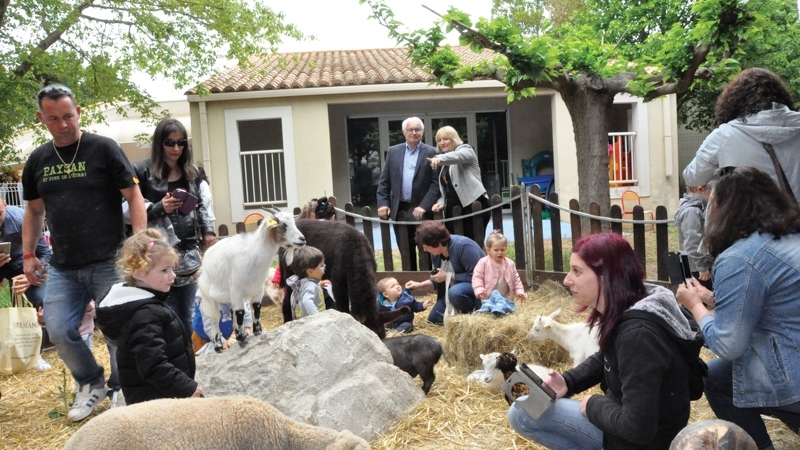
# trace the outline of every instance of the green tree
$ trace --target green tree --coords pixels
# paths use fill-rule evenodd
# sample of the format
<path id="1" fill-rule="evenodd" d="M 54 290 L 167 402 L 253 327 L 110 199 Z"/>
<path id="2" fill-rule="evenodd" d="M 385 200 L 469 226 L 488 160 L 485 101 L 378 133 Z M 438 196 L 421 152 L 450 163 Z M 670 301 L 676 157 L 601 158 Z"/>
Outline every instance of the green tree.
<path id="1" fill-rule="evenodd" d="M 800 40 L 800 26 L 798 22 L 798 6 L 795 0 L 750 0 L 748 7 L 764 16 L 764 25 L 761 32 L 753 35 L 741 44 L 744 54 L 740 61 L 742 68 L 759 67 L 773 71 L 787 83 L 797 101 L 800 97 L 800 67 L 796 63 L 800 58 L 800 48 L 797 44 Z M 710 129 L 713 120 L 715 104 L 722 88 L 702 85 L 678 95 L 678 120 L 688 128 L 699 131 Z"/>
<path id="2" fill-rule="evenodd" d="M 535 95 L 536 88 L 550 88 L 559 92 L 571 116 L 576 141 L 580 200 L 585 210 L 590 202 L 597 202 L 605 214 L 610 208 L 608 177 L 607 135 L 614 96 L 619 93 L 629 93 L 650 100 L 663 95 L 682 92 L 702 83 L 719 86 L 739 71 L 740 41 L 761 28 L 762 22 L 746 3 L 735 0 L 696 0 L 692 3 L 676 0 L 645 2 L 625 0 L 588 0 L 584 10 L 575 14 L 569 23 L 548 29 L 536 37 L 526 37 L 504 17 L 481 19 L 473 27 L 470 16 L 452 7 L 434 26 L 426 30 L 406 31 L 382 0 L 359 0 L 371 6 L 374 18 L 388 28 L 390 36 L 409 47 L 409 54 L 414 64 L 425 68 L 434 75 L 436 84 L 451 86 L 480 77 L 494 78 L 505 84 L 510 101 Z M 449 47 L 441 45 L 446 33 L 454 30 L 459 33 L 462 44 L 471 46 L 474 50 L 491 49 L 498 54 L 491 60 L 472 65 L 464 64 Z"/>
<path id="3" fill-rule="evenodd" d="M 84 108 L 84 122 L 100 120 L 99 113 L 90 105 L 129 103 L 149 118 L 162 115 L 153 101 L 130 81 L 132 72 L 139 71 L 171 80 L 176 87 L 192 85 L 215 70 L 217 62 L 223 60 L 244 61 L 253 54 L 274 50 L 284 37 L 302 38 L 302 34 L 291 24 L 285 24 L 283 15 L 259 3 L 243 0 L 37 0 L 0 1 L 0 163 L 17 159 L 13 143 L 15 134 L 34 125 L 36 105 L 33 97 L 42 85 L 58 81 L 73 88 L 78 101 Z"/>

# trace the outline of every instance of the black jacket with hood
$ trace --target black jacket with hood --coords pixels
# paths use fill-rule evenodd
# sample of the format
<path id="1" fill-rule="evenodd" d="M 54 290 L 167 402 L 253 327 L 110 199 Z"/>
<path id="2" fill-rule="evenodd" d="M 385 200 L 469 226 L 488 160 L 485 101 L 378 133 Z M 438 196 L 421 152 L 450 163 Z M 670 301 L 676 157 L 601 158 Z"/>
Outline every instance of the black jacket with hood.
<path id="1" fill-rule="evenodd" d="M 120 381 L 127 405 L 160 398 L 183 398 L 192 397 L 198 385 L 193 379 L 195 374 L 195 357 L 192 347 L 190 333 L 179 318 L 164 302 L 168 294 L 144 288 L 133 287 L 120 283 L 114 285 L 96 309 L 96 317 L 101 331 L 109 338 L 117 342 L 117 359 Z"/>
<path id="2" fill-rule="evenodd" d="M 668 450 L 672 440 L 687 424 L 690 412 L 689 367 L 681 349 L 675 343 L 676 339 L 686 346 L 694 346 L 702 336 L 692 330 L 687 319 L 681 312 L 673 293 L 665 288 L 646 284 L 648 295 L 625 312 L 612 331 L 608 348 L 605 353 L 598 352 L 576 367 L 562 374 L 568 387 L 567 396 L 575 395 L 599 383 L 605 395 L 594 395 L 588 400 L 586 409 L 588 420 L 603 431 L 603 449 L 608 450 Z M 675 338 L 668 336 L 665 329 L 656 322 L 667 324 Z M 642 314 L 653 315 L 655 320 L 642 318 Z"/>

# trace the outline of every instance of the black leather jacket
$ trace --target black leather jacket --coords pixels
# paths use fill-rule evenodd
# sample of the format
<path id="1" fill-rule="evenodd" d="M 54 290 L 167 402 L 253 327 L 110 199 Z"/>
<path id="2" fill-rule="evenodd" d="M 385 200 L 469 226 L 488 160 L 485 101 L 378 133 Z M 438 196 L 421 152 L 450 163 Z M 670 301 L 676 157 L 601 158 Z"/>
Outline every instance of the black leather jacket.
<path id="1" fill-rule="evenodd" d="M 135 171 L 143 197 L 151 203 L 147 208 L 148 222 L 167 217 L 173 225 L 175 234 L 182 242 L 178 245 L 184 248 L 190 248 L 195 246 L 202 240 L 205 233 L 214 233 L 213 224 L 209 217 L 206 207 L 200 199 L 198 184 L 193 181 L 188 183 L 190 193 L 199 198 L 197 207 L 190 215 L 185 215 L 176 210 L 166 215 L 161 202 L 168 190 L 168 179 L 155 179 L 152 173 L 150 160 L 146 159 L 134 165 Z M 202 234 L 198 236 L 198 230 Z M 197 224 L 195 228 L 195 219 Z"/>

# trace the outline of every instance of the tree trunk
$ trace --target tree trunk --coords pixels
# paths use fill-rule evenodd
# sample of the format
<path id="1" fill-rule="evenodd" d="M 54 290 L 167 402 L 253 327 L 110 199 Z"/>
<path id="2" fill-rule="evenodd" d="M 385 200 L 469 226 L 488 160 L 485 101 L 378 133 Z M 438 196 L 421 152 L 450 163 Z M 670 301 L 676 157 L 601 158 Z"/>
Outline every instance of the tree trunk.
<path id="1" fill-rule="evenodd" d="M 610 212 L 608 143 L 609 119 L 615 94 L 603 89 L 595 89 L 587 83 L 573 83 L 569 92 L 560 92 L 570 114 L 574 130 L 577 153 L 577 159 L 579 190 L 579 200 L 582 211 L 588 212 L 590 203 L 595 201 L 599 204 L 602 215 L 607 216 Z"/>

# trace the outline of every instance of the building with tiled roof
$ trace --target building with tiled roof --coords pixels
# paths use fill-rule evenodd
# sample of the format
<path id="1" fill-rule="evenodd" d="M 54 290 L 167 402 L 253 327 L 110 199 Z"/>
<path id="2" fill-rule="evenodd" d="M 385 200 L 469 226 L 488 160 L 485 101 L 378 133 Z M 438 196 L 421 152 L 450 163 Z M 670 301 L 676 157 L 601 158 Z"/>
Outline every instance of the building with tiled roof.
<path id="1" fill-rule="evenodd" d="M 410 116 L 420 117 L 425 125 L 424 142 L 435 146 L 434 131 L 446 124 L 458 129 L 461 138 L 477 150 L 486 193 L 502 195 L 523 176 L 550 173 L 555 174 L 555 189 L 562 198 L 578 198 L 576 150 L 571 119 L 561 98 L 554 90 L 538 89 L 536 97 L 508 103 L 504 84 L 489 79 L 466 82 L 451 89 L 430 84 L 433 76 L 411 64 L 405 48 L 391 48 L 273 54 L 252 56 L 245 67 L 232 67 L 202 82 L 199 89 L 186 92 L 190 107 L 194 153 L 210 174 L 214 190 L 216 214 L 220 223 L 240 222 L 250 210 L 269 205 L 293 207 L 324 194 L 360 204 L 374 204 L 374 198 L 355 185 L 354 174 L 359 165 L 366 164 L 373 173 L 373 182 L 376 186 L 388 146 L 402 142 L 401 121 Z M 641 99 L 620 95 L 615 102 L 609 149 L 618 157 L 610 171 L 612 199 L 628 188 L 638 191 L 644 205 L 672 205 L 677 187 L 677 125 L 674 96 L 645 103 Z M 472 63 L 499 56 L 491 51 L 474 53 L 467 47 L 452 47 L 462 60 Z M 531 170 L 529 162 L 535 158 L 547 161 Z"/>

